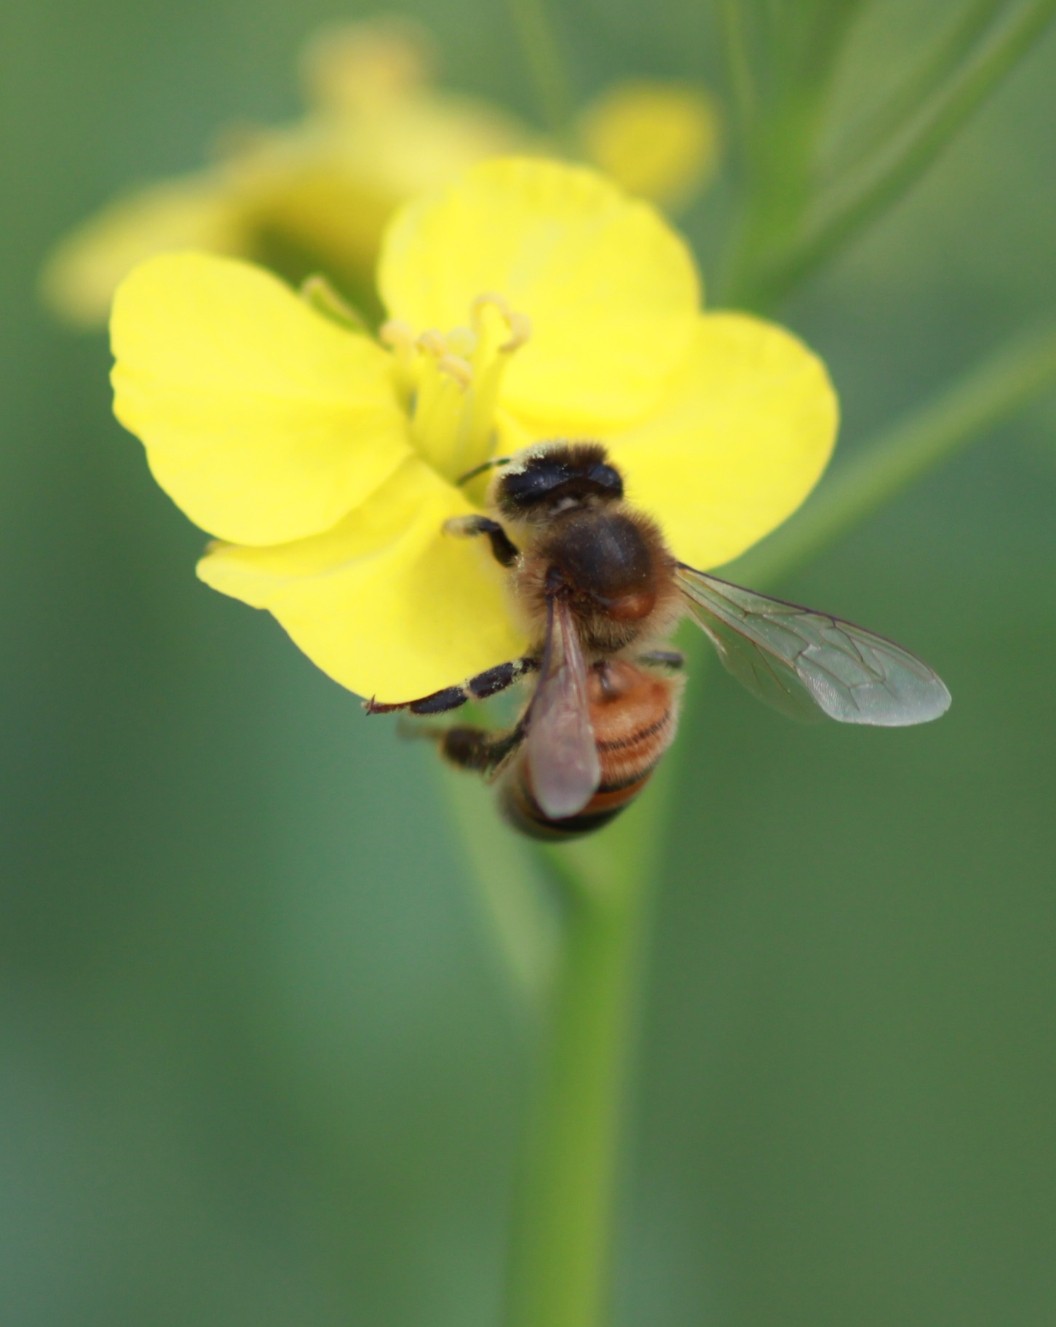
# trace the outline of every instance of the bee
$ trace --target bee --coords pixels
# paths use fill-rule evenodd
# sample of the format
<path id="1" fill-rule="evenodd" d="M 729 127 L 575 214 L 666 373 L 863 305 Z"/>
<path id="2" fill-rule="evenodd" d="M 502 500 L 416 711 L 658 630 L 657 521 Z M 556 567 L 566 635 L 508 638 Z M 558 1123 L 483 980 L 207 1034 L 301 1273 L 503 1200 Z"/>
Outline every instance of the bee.
<path id="1" fill-rule="evenodd" d="M 525 614 L 532 646 L 528 653 L 424 697 L 398 703 L 364 702 L 369 714 L 400 711 L 433 716 L 494 695 L 528 677 L 536 679 L 531 695 L 512 728 L 498 732 L 467 726 L 450 727 L 438 735 L 441 752 L 454 765 L 498 779 L 504 812 L 516 828 L 535 838 L 568 839 L 600 828 L 637 797 L 676 735 L 684 659 L 666 640 L 686 614 L 705 631 L 726 669 L 757 697 L 796 718 L 826 716 L 839 722 L 897 727 L 933 720 L 947 710 L 951 695 L 936 673 L 903 647 L 840 618 L 754 592 L 693 569 L 673 557 L 656 522 L 625 501 L 623 478 L 599 442 L 552 442 L 538 444 L 469 472 L 461 483 L 495 467 L 487 502 L 492 514 L 455 518 L 444 527 L 450 534 L 485 537 Z"/>

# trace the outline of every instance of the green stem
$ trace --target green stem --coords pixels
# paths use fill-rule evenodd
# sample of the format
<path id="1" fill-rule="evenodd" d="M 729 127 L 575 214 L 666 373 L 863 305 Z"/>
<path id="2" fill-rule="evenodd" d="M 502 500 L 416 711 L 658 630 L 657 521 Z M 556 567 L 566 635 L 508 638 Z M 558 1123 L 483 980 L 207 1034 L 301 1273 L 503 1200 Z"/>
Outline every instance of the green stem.
<path id="1" fill-rule="evenodd" d="M 563 848 L 560 872 L 567 885 L 564 941 L 543 1042 L 537 1095 L 531 1104 L 509 1266 L 506 1327 L 597 1327 L 604 1320 L 627 1083 L 638 1023 L 650 900 L 657 871 L 653 855 L 659 839 L 652 822 L 669 800 L 656 788 L 645 805 L 630 810 L 603 838 Z"/>
<path id="2" fill-rule="evenodd" d="M 548 11 L 546 0 L 508 0 L 509 11 L 515 27 L 521 49 L 531 74 L 540 108 L 548 129 L 557 141 L 562 142 L 568 138 L 575 111 L 570 82 L 552 20 Z"/>
<path id="3" fill-rule="evenodd" d="M 544 879 L 532 861 L 529 845 L 502 821 L 495 809 L 493 792 L 465 773 L 443 768 L 442 775 L 453 817 L 468 858 L 484 925 L 495 942 L 506 985 L 511 986 L 519 1012 L 537 1019 L 553 978 L 557 941 L 557 918 L 544 893 Z"/>
<path id="4" fill-rule="evenodd" d="M 742 153 L 750 137 L 757 103 L 757 95 L 744 28 L 744 12 L 739 0 L 720 0 L 719 11 L 725 58 L 735 109 L 736 141 Z"/>
<path id="5" fill-rule="evenodd" d="M 837 170 L 860 163 L 881 150 L 908 127 L 937 89 L 946 84 L 952 73 L 965 59 L 1006 4 L 1008 0 L 975 0 L 940 38 L 921 64 L 883 103 L 870 118 L 850 133 L 838 148 Z"/>
<path id="6" fill-rule="evenodd" d="M 1056 387 L 1056 327 L 1050 326 L 1022 336 L 978 366 L 951 387 L 877 437 L 823 485 L 816 497 L 786 526 L 735 564 L 730 577 L 761 588 L 806 562 L 933 469 L 1045 391 Z"/>
<path id="7" fill-rule="evenodd" d="M 831 80 L 835 71 L 837 61 L 852 29 L 866 7 L 866 0 L 817 0 L 802 11 L 806 22 L 805 45 L 803 61 L 803 77 L 811 83 L 818 79 Z"/>
<path id="8" fill-rule="evenodd" d="M 803 5 L 778 9 L 765 27 L 761 46 L 764 74 L 758 82 L 759 100 L 748 123 L 742 120 L 744 187 L 743 213 L 736 240 L 719 283 L 720 302 L 741 307 L 756 307 L 756 273 L 769 267 L 775 254 L 786 248 L 790 237 L 801 234 L 812 194 L 815 150 L 842 42 L 862 0 L 844 0 L 836 13 L 829 6 Z M 746 61 L 746 44 L 740 39 L 733 53 Z M 731 80 L 737 80 L 736 71 L 731 67 Z"/>
<path id="9" fill-rule="evenodd" d="M 511 1250 L 506 1327 L 598 1327 L 604 1319 L 627 1093 L 641 1004 L 650 906 L 677 773 L 677 751 L 658 770 L 653 787 L 605 835 L 548 851 L 549 866 L 564 887 L 565 924 L 540 1046 L 537 1094 L 531 1104 Z M 737 578 L 762 587 L 805 561 L 927 473 L 1056 382 L 1056 328 L 1050 326 L 1016 341 L 878 439 L 828 483 L 800 518 L 737 565 Z M 481 868 L 495 871 L 491 845 L 481 847 Z"/>
<path id="10" fill-rule="evenodd" d="M 877 169 L 807 235 L 773 258 L 746 293 L 746 300 L 756 307 L 772 305 L 897 202 L 916 182 L 1038 38 L 1056 12 L 1056 0 L 1031 0 L 997 32 L 981 54 L 953 79 L 915 130 L 881 168 Z"/>

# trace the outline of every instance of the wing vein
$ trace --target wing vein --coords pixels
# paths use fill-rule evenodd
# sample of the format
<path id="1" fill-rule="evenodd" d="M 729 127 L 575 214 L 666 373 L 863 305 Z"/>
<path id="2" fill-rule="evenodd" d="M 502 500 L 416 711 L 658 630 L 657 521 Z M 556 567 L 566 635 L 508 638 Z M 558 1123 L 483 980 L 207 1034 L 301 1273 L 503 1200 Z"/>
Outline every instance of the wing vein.
<path id="1" fill-rule="evenodd" d="M 678 563 L 675 576 L 689 612 L 713 642 L 725 667 L 755 696 L 800 719 L 824 715 L 837 721 L 882 726 L 899 726 L 932 720 L 949 708 L 950 693 L 934 671 L 896 643 L 838 617 L 754 592 Z"/>

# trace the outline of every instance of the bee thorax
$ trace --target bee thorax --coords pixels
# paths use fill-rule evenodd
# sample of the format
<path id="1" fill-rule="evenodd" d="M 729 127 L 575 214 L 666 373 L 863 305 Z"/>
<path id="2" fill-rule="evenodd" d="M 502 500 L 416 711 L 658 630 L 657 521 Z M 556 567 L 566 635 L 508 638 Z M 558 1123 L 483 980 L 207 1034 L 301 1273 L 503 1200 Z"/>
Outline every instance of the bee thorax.
<path id="1" fill-rule="evenodd" d="M 592 605 L 618 619 L 633 620 L 645 617 L 655 606 L 656 599 L 654 551 L 650 540 L 634 518 L 619 512 L 569 514 L 554 530 L 541 551 L 550 565 L 550 578 L 574 601 L 580 601 L 584 607 Z"/>

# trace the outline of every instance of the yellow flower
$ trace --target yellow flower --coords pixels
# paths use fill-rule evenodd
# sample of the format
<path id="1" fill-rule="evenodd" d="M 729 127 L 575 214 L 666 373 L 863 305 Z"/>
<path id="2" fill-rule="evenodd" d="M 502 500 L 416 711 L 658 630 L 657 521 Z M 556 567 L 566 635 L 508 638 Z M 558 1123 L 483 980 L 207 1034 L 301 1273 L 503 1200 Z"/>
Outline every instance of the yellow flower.
<path id="1" fill-rule="evenodd" d="M 616 85 L 604 92 L 586 108 L 579 119 L 578 132 L 584 156 L 628 192 L 657 202 L 673 211 L 688 200 L 711 171 L 718 154 L 718 115 L 706 94 L 693 86 L 637 80 Z"/>
<path id="2" fill-rule="evenodd" d="M 154 477 L 190 517 L 219 539 L 198 566 L 202 580 L 222 592 L 271 611 L 305 653 L 341 684 L 362 695 L 396 700 L 422 695 L 523 652 L 526 642 L 507 602 L 502 574 L 482 544 L 443 535 L 444 520 L 473 511 L 473 497 L 455 481 L 474 466 L 536 440 L 602 439 L 625 477 L 628 499 L 658 519 L 677 557 L 702 569 L 728 561 L 768 532 L 799 505 L 823 469 L 833 444 L 838 409 L 824 366 L 789 333 L 746 314 L 701 312 L 697 277 L 688 248 L 648 204 L 632 201 L 590 170 L 539 160 L 504 160 L 479 165 L 446 189 L 405 206 L 386 233 L 378 281 L 389 317 L 377 340 L 325 317 L 272 275 L 240 261 L 193 253 L 158 257 L 140 266 L 119 288 L 112 323 L 116 414 L 144 442 Z"/>
<path id="3" fill-rule="evenodd" d="M 220 159 L 207 170 L 130 192 L 81 225 L 58 245 L 42 273 L 43 293 L 54 310 L 69 321 L 86 327 L 104 321 L 117 283 L 138 262 L 154 254 L 188 247 L 253 259 L 296 281 L 319 268 L 359 297 L 366 299 L 384 226 L 399 203 L 443 184 L 472 164 L 497 155 L 534 150 L 543 137 L 487 103 L 437 88 L 430 80 L 434 56 L 422 33 L 410 24 L 390 19 L 342 26 L 319 34 L 308 46 L 303 63 L 309 112 L 289 129 L 230 133 Z M 715 155 L 714 112 L 708 99 L 692 89 L 637 83 L 604 95 L 573 129 L 586 153 L 626 188 L 665 203 L 688 196 L 710 170 Z"/>

